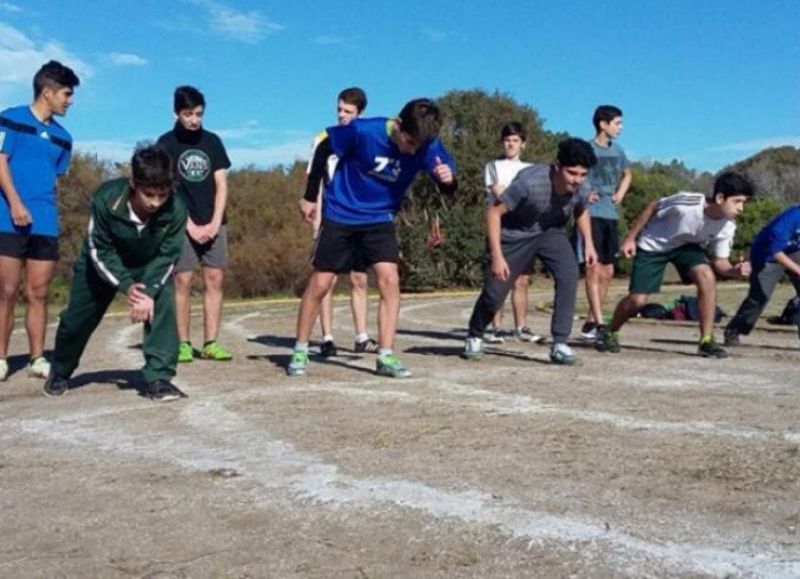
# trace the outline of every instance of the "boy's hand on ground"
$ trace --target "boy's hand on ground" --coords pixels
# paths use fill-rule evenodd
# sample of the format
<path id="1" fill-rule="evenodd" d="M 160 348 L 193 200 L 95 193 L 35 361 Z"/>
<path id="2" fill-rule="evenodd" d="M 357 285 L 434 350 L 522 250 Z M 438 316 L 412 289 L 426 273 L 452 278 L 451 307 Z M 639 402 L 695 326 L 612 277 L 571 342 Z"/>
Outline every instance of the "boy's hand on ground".
<path id="1" fill-rule="evenodd" d="M 304 199 L 300 199 L 299 204 L 299 210 L 304 220 L 310 223 L 313 223 L 316 216 L 317 208 L 317 203 L 313 203 Z"/>
<path id="2" fill-rule="evenodd" d="M 21 202 L 10 205 L 10 210 L 13 224 L 18 227 L 26 227 L 32 223 L 32 217 L 26 206 Z"/>
<path id="3" fill-rule="evenodd" d="M 451 184 L 453 181 L 453 173 L 450 167 L 446 164 L 442 162 L 440 158 L 437 155 L 435 158 L 435 165 L 433 173 L 435 179 L 441 183 L 446 184 Z"/>
<path id="4" fill-rule="evenodd" d="M 492 260 L 491 270 L 494 278 L 500 281 L 507 281 L 510 275 L 510 270 L 508 266 L 507 262 L 504 257 L 500 257 L 500 258 Z"/>
<path id="5" fill-rule="evenodd" d="M 636 254 L 636 239 L 630 239 L 626 237 L 623 241 L 620 250 L 623 255 L 628 258 L 633 258 Z"/>

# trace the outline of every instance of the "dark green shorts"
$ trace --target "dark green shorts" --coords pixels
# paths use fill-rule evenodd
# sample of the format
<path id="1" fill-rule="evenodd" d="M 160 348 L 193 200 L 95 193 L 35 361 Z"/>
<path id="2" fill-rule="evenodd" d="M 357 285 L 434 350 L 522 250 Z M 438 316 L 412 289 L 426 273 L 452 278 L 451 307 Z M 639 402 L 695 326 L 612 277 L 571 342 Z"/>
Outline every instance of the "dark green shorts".
<path id="1" fill-rule="evenodd" d="M 672 263 L 676 268 L 683 283 L 692 283 L 689 273 L 692 268 L 698 265 L 709 264 L 704 248 L 694 244 L 681 246 L 666 252 L 649 252 L 638 249 L 634 259 L 630 276 L 629 289 L 630 293 L 647 294 L 659 293 L 667 263 Z"/>

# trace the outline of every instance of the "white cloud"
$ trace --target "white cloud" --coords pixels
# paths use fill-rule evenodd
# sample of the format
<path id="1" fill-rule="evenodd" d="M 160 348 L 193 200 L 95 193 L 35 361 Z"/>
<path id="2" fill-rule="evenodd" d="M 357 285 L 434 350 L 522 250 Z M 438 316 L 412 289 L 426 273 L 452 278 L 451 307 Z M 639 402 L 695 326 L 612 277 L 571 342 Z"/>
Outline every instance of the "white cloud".
<path id="1" fill-rule="evenodd" d="M 133 139 L 129 140 L 81 140 L 75 141 L 74 146 L 75 150 L 80 153 L 96 155 L 100 160 L 126 163 L 130 161 L 135 146 L 138 140 Z"/>
<path id="2" fill-rule="evenodd" d="M 35 72 L 45 63 L 51 59 L 59 61 L 73 69 L 81 79 L 92 77 L 93 71 L 91 66 L 70 52 L 62 45 L 56 41 L 50 41 L 38 44 L 24 33 L 9 25 L 0 22 L 0 90 L 6 90 L 17 85 L 29 85 Z"/>
<path id="3" fill-rule="evenodd" d="M 773 137 L 756 139 L 723 145 L 706 149 L 704 152 L 714 153 L 723 152 L 732 152 L 745 153 L 756 152 L 768 148 L 787 146 L 800 147 L 800 136 L 783 136 L 781 137 Z"/>
<path id="4" fill-rule="evenodd" d="M 121 53 L 113 52 L 108 56 L 113 64 L 119 66 L 144 66 L 148 65 L 148 61 L 144 58 L 138 55 L 131 53 Z"/>
<path id="5" fill-rule="evenodd" d="M 291 165 L 297 160 L 307 160 L 311 150 L 311 135 L 309 134 L 289 142 L 260 146 L 227 147 L 227 151 L 234 169 L 252 165 L 259 168 L 269 168 L 280 164 Z M 143 139 L 130 138 L 117 140 L 79 140 L 75 142 L 75 148 L 79 153 L 96 155 L 100 160 L 124 163 L 129 162 L 136 144 Z M 214 130 L 218 135 L 224 132 Z"/>
<path id="6" fill-rule="evenodd" d="M 442 42 L 446 40 L 450 37 L 450 33 L 442 30 L 431 27 L 426 26 L 420 30 L 421 34 L 429 40 L 435 42 Z"/>
<path id="7" fill-rule="evenodd" d="M 22 12 L 22 8 L 15 4 L 8 2 L 4 1 L 0 3 L 0 9 L 10 12 L 19 13 L 17 12 Z"/>
<path id="8" fill-rule="evenodd" d="M 345 39 L 343 37 L 332 35 L 320 35 L 315 38 L 314 41 L 315 44 L 324 45 L 341 45 L 345 43 Z"/>
<path id="9" fill-rule="evenodd" d="M 307 160 L 311 150 L 311 135 L 301 140 L 259 147 L 234 147 L 228 149 L 228 154 L 234 167 L 242 167 L 252 165 L 260 168 L 271 167 L 279 164 L 290 165 L 299 160 Z"/>
<path id="10" fill-rule="evenodd" d="M 257 43 L 265 37 L 282 31 L 285 27 L 270 20 L 260 12 L 255 10 L 247 11 L 242 11 L 213 0 L 184 0 L 184 1 L 203 8 L 207 11 L 209 32 L 227 38 L 251 44 Z"/>

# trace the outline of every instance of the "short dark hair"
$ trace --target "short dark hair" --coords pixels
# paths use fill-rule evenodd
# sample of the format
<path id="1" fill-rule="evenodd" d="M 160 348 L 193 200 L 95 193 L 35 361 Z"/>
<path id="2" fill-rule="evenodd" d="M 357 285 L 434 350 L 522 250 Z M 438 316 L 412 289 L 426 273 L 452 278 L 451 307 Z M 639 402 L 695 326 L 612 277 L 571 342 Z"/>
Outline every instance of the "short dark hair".
<path id="1" fill-rule="evenodd" d="M 754 186 L 751 180 L 745 175 L 741 173 L 733 171 L 726 171 L 719 175 L 716 179 L 714 184 L 712 196 L 716 196 L 718 194 L 722 194 L 725 199 L 729 197 L 742 195 L 751 198 L 754 194 Z"/>
<path id="2" fill-rule="evenodd" d="M 38 98 L 45 88 L 66 87 L 72 89 L 80 84 L 80 80 L 73 70 L 57 61 L 51 60 L 42 66 L 36 73 L 33 78 L 33 85 L 34 99 Z"/>
<path id="3" fill-rule="evenodd" d="M 592 121 L 596 131 L 600 132 L 600 122 L 609 122 L 618 117 L 622 117 L 623 113 L 621 109 L 613 105 L 600 105 L 595 110 Z"/>
<path id="4" fill-rule="evenodd" d="M 501 140 L 502 140 L 509 136 L 519 136 L 524 143 L 527 139 L 527 133 L 521 122 L 513 121 L 507 123 L 502 126 L 501 131 Z"/>
<path id="5" fill-rule="evenodd" d="M 359 114 L 365 110 L 367 106 L 367 97 L 365 92 L 359 87 L 351 87 L 343 90 L 339 93 L 337 100 L 340 100 L 347 104 L 355 105 Z"/>
<path id="6" fill-rule="evenodd" d="M 188 85 L 183 85 L 176 88 L 174 92 L 174 111 L 176 114 L 183 110 L 193 109 L 199 106 L 205 107 L 205 99 L 203 93 L 195 87 Z"/>
<path id="7" fill-rule="evenodd" d="M 423 98 L 411 100 L 404 106 L 399 115 L 401 130 L 411 137 L 420 146 L 424 145 L 438 137 L 442 124 L 440 109 L 432 99 Z"/>
<path id="8" fill-rule="evenodd" d="M 587 169 L 591 169 L 597 162 L 597 158 L 590 144 L 581 139 L 575 138 L 568 138 L 559 142 L 558 147 L 557 159 L 558 163 L 561 167 L 566 167 L 581 166 Z"/>
<path id="9" fill-rule="evenodd" d="M 172 159 L 167 151 L 160 146 L 145 142 L 137 144 L 131 160 L 131 173 L 134 186 L 153 187 L 168 189 L 172 189 L 175 182 Z"/>

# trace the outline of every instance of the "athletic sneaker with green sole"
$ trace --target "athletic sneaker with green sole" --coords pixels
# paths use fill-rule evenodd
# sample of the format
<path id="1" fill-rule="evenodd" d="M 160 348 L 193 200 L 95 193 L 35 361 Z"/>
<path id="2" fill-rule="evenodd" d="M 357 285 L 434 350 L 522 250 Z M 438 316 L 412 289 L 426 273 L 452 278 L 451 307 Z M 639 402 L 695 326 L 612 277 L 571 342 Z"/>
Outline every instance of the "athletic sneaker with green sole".
<path id="1" fill-rule="evenodd" d="M 188 363 L 193 362 L 195 355 L 195 351 L 189 342 L 180 342 L 179 346 L 178 361 L 180 363 Z"/>
<path id="2" fill-rule="evenodd" d="M 595 343 L 595 347 L 599 352 L 619 353 L 621 349 L 619 341 L 618 333 L 605 328 L 600 328 L 597 334 Z"/>
<path id="3" fill-rule="evenodd" d="M 376 362 L 376 373 L 379 375 L 395 378 L 406 378 L 411 376 L 411 372 L 407 369 L 397 357 L 393 355 L 385 355 L 379 357 Z"/>
<path id="4" fill-rule="evenodd" d="M 700 342 L 698 346 L 698 355 L 703 357 L 721 359 L 729 356 L 728 352 L 715 341 L 713 337 Z"/>
<path id="5" fill-rule="evenodd" d="M 565 343 L 557 343 L 552 346 L 550 354 L 551 363 L 563 365 L 574 365 L 577 361 L 577 357 L 569 346 Z"/>
<path id="6" fill-rule="evenodd" d="M 305 375 L 307 372 L 309 355 L 307 351 L 294 351 L 287 369 L 287 374 L 291 376 L 298 376 Z"/>
<path id="7" fill-rule="evenodd" d="M 200 354 L 201 358 L 206 360 L 223 361 L 227 361 L 232 360 L 233 356 L 230 352 L 216 341 L 212 341 L 205 344 Z"/>

